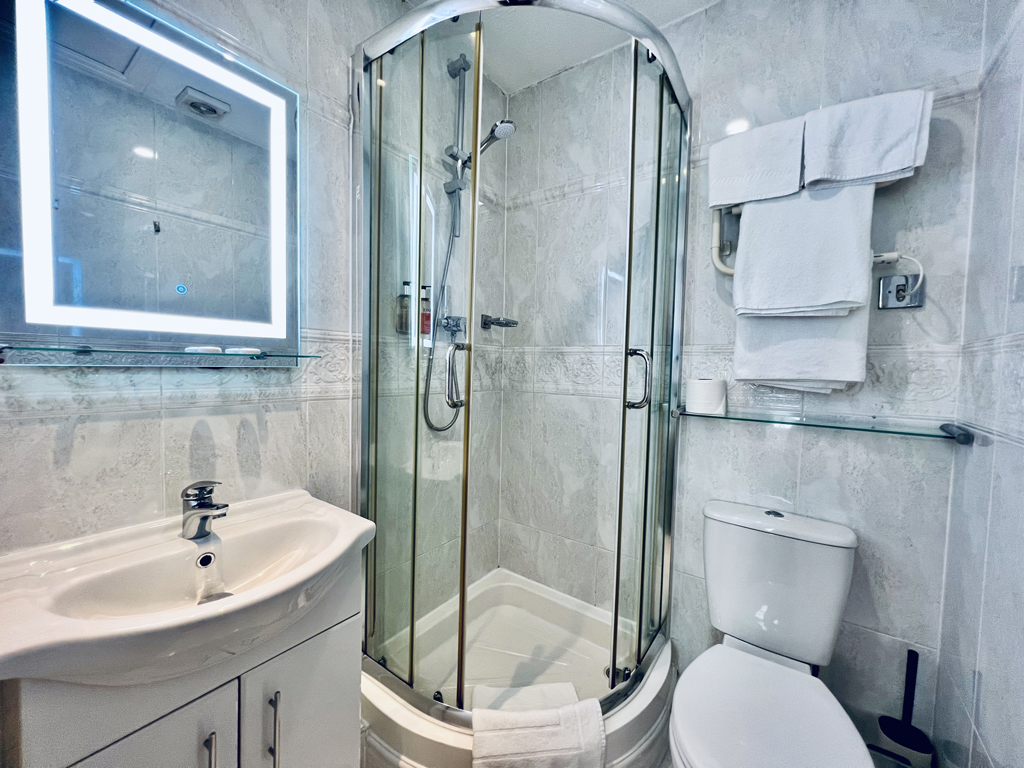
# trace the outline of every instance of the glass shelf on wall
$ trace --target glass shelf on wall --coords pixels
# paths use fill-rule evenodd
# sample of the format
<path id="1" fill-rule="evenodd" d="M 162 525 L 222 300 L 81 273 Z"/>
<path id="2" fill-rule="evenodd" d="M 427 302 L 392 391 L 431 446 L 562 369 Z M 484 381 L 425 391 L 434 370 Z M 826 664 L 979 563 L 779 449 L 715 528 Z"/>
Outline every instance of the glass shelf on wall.
<path id="1" fill-rule="evenodd" d="M 13 345 L 0 343 L 0 362 L 12 365 L 48 365 L 115 366 L 210 367 L 252 367 L 252 361 L 266 361 L 266 367 L 295 366 L 300 359 L 320 359 L 320 355 L 265 352 L 196 352 L 177 349 L 150 349 L 104 348 L 85 345 L 77 346 L 51 346 Z"/>
<path id="2" fill-rule="evenodd" d="M 674 416 L 727 421 L 733 421 L 811 427 L 949 440 L 962 444 L 973 443 L 973 434 L 967 429 L 952 423 L 936 423 L 914 422 L 882 417 L 857 416 L 815 415 L 788 413 L 771 413 L 751 411 L 728 411 L 725 415 L 694 413 L 680 409 L 672 412 Z"/>

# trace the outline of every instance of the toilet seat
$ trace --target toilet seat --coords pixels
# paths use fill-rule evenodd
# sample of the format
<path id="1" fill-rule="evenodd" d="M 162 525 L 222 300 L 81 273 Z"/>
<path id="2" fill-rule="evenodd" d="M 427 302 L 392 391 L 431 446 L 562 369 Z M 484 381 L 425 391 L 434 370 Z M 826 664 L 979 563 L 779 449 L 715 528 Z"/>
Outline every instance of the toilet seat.
<path id="1" fill-rule="evenodd" d="M 841 705 L 818 678 L 724 645 L 717 645 L 706 651 L 684 670 L 674 692 L 670 730 L 671 746 L 676 768 L 863 768 L 874 766 L 864 742 Z"/>

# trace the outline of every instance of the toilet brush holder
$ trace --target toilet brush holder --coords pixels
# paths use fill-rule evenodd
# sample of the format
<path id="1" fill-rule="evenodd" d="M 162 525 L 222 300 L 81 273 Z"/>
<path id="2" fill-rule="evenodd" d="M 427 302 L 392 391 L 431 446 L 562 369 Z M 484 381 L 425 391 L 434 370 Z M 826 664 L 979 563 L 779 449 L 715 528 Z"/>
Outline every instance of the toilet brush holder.
<path id="1" fill-rule="evenodd" d="M 929 738 L 924 732 L 912 725 L 912 721 L 919 655 L 916 651 L 908 650 L 902 717 L 898 719 L 885 715 L 878 717 L 878 745 L 870 745 L 872 749 L 895 758 L 901 763 L 917 768 L 929 768 L 936 764 L 936 755 L 934 747 Z"/>

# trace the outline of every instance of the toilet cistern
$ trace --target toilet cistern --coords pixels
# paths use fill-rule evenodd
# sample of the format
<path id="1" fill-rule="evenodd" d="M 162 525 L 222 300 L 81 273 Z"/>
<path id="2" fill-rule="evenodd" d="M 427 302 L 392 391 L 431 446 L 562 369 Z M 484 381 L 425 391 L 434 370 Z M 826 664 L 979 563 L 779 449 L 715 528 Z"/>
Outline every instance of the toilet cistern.
<path id="1" fill-rule="evenodd" d="M 192 484 L 185 488 L 181 493 L 183 515 L 181 537 L 190 540 L 203 539 L 212 533 L 211 525 L 213 520 L 225 517 L 229 505 L 213 503 L 213 495 L 215 487 L 222 484 L 218 481 L 203 480 Z"/>

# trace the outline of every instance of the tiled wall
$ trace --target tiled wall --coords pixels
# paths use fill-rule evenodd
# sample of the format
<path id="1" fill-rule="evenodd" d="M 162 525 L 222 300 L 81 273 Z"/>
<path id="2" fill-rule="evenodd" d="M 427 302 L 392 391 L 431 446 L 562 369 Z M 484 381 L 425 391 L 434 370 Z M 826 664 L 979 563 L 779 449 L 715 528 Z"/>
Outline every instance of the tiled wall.
<path id="1" fill-rule="evenodd" d="M 507 115 L 517 124 L 517 132 L 507 143 L 507 183 L 505 203 L 504 314 L 519 321 L 517 328 L 492 333 L 503 342 L 501 430 L 499 564 L 589 603 L 610 608 L 614 574 L 620 387 L 628 197 L 630 48 L 624 46 L 510 95 Z"/>
<path id="2" fill-rule="evenodd" d="M 927 300 L 923 310 L 872 312 L 867 382 L 847 394 L 804 396 L 731 386 L 731 403 L 801 412 L 930 419 L 955 416 L 971 206 L 984 4 L 953 0 L 823 3 L 776 0 L 723 0 L 663 29 L 674 48 L 695 101 L 691 178 L 684 362 L 689 375 L 729 377 L 734 331 L 730 281 L 714 271 L 710 257 L 710 216 L 707 209 L 707 151 L 733 119 L 745 119 L 755 126 L 797 116 L 824 105 L 919 86 L 937 91 L 928 159 L 915 176 L 876 193 L 871 246 L 876 252 L 896 250 L 921 259 L 928 269 Z M 672 632 L 682 667 L 719 638 L 708 622 L 704 582 L 702 509 L 708 498 L 720 498 L 778 508 L 849 525 L 859 536 L 853 584 L 835 654 L 822 676 L 867 735 L 875 714 L 899 715 L 906 652 L 913 647 L 921 656 L 915 723 L 931 733 L 935 707 L 949 494 L 954 458 L 953 441 L 689 419 L 678 461 Z"/>
<path id="3" fill-rule="evenodd" d="M 0 553 L 180 513 L 179 490 L 196 479 L 214 478 L 224 482 L 218 496 L 227 503 L 303 486 L 321 498 L 351 509 L 355 456 L 351 441 L 358 427 L 358 401 L 353 399 L 354 317 L 358 317 L 349 252 L 350 126 L 348 66 L 353 45 L 404 12 L 401 1 L 160 0 L 154 10 L 229 50 L 300 93 L 302 101 L 301 171 L 305 209 L 301 223 L 304 302 L 302 324 L 305 350 L 325 357 L 293 370 L 98 369 L 0 369 Z"/>
<path id="4" fill-rule="evenodd" d="M 1024 765 L 1024 633 L 1020 630 L 1024 606 L 1024 523 L 1021 507 L 1024 479 L 1024 197 L 1024 146 L 1021 142 L 1021 110 L 1024 82 L 1024 8 L 1016 1 L 988 2 L 976 156 L 977 169 L 968 271 L 959 417 L 979 430 L 975 445 L 956 449 L 943 610 L 935 736 L 944 767 L 1002 768 Z"/>

